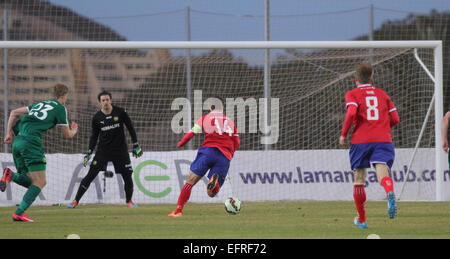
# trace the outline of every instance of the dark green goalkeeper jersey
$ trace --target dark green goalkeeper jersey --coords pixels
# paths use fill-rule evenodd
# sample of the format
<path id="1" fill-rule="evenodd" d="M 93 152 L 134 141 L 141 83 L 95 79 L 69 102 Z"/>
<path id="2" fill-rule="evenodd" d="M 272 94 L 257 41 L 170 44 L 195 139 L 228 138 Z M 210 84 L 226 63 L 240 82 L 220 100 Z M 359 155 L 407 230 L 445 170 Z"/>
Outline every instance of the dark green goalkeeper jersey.
<path id="1" fill-rule="evenodd" d="M 20 136 L 32 136 L 42 138 L 46 131 L 58 125 L 68 125 L 68 119 L 67 110 L 65 106 L 60 103 L 55 99 L 50 99 L 44 101 L 38 102 L 33 104 L 28 107 L 28 113 L 20 118 L 20 120 L 16 126 L 14 131 L 18 130 Z"/>

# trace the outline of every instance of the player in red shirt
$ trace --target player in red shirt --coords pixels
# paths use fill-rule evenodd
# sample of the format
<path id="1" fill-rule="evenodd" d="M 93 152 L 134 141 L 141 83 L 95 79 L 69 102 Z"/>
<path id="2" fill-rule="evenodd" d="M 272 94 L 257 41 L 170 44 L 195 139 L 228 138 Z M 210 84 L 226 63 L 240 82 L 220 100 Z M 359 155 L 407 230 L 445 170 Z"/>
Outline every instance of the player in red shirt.
<path id="1" fill-rule="evenodd" d="M 351 167 L 355 174 L 354 189 L 353 195 L 358 215 L 353 222 L 360 228 L 367 228 L 365 209 L 366 194 L 364 188 L 366 177 L 366 168 L 375 167 L 379 181 L 384 188 L 386 192 L 388 200 L 388 216 L 393 219 L 397 213 L 397 207 L 395 198 L 393 182 L 389 174 L 390 169 L 393 164 L 395 156 L 394 147 L 392 143 L 391 127 L 399 123 L 400 119 L 396 108 L 388 95 L 382 90 L 373 86 L 372 83 L 373 69 L 371 64 L 367 62 L 363 62 L 357 67 L 356 78 L 357 88 L 347 92 L 345 97 L 347 110 L 339 140 L 340 146 L 347 146 L 346 139 L 348 133 L 352 125 L 354 126 L 351 138 L 350 159 Z"/>
<path id="2" fill-rule="evenodd" d="M 182 147 L 198 133 L 205 132 L 205 138 L 201 146 L 198 151 L 196 158 L 190 167 L 191 171 L 185 184 L 180 193 L 177 204 L 177 209 L 168 215 L 170 217 L 178 217 L 182 216 L 182 211 L 190 196 L 192 187 L 209 171 L 208 175 L 209 181 L 207 185 L 207 193 L 210 197 L 214 197 L 219 191 L 228 173 L 229 167 L 235 151 L 240 147 L 240 139 L 236 127 L 231 119 L 228 118 L 223 112 L 223 106 L 220 107 L 210 108 L 210 113 L 198 119 L 191 131 L 185 134 L 177 145 L 178 147 Z"/>
<path id="3" fill-rule="evenodd" d="M 442 119 L 441 124 L 441 130 L 442 146 L 443 150 L 447 153 L 449 167 L 450 169 L 450 154 L 449 149 L 448 132 L 450 116 L 450 111 L 448 111 L 444 116 Z"/>

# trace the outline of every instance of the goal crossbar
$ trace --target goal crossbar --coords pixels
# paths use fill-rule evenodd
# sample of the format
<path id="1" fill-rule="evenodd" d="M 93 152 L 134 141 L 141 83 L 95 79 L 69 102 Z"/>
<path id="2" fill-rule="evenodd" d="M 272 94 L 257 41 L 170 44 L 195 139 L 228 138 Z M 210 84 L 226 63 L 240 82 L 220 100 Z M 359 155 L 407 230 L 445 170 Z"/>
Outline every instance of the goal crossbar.
<path id="1" fill-rule="evenodd" d="M 125 48 L 134 49 L 274 49 L 297 48 L 307 48 L 311 49 L 334 48 L 435 48 L 442 47 L 442 41 L 0 41 L 0 48 L 12 48 L 16 49 L 20 48 L 35 49 L 60 48 L 58 49 L 71 48 L 85 48 L 94 49 L 98 48 L 105 49 L 121 49 Z"/>

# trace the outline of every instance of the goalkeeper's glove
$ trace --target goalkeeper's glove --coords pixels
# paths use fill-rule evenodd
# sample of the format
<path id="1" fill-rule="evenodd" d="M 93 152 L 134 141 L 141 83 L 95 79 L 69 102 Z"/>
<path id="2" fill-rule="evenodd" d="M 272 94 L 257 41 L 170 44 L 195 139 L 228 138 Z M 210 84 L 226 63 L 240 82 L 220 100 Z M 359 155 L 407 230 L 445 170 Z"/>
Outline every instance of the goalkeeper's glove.
<path id="1" fill-rule="evenodd" d="M 93 152 L 93 150 L 89 149 L 85 155 L 83 159 L 83 166 L 86 167 L 90 160 L 91 156 Z"/>
<path id="2" fill-rule="evenodd" d="M 143 152 L 139 144 L 138 143 L 134 143 L 133 147 L 132 154 L 135 158 L 141 157 L 143 154 Z"/>

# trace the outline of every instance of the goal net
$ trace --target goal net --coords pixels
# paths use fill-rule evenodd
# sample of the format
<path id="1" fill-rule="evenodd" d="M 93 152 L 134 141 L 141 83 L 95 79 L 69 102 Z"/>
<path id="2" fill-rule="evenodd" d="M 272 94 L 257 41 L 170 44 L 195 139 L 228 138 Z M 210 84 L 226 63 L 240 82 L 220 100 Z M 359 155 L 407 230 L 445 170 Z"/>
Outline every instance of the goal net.
<path id="1" fill-rule="evenodd" d="M 190 202 L 221 202 L 228 196 L 233 195 L 244 201 L 287 200 L 351 200 L 353 176 L 349 165 L 348 150 L 339 147 L 338 140 L 345 112 L 344 93 L 354 87 L 355 68 L 361 61 L 370 61 L 374 66 L 374 85 L 383 89 L 390 95 L 398 110 L 401 121 L 393 130 L 396 158 L 391 173 L 401 200 L 423 200 L 450 199 L 449 195 L 443 192 L 438 195 L 439 183 L 450 179 L 445 162 L 445 155 L 435 148 L 441 143 L 436 130 L 436 118 L 442 116 L 442 110 L 436 111 L 433 97 L 442 105 L 442 91 L 435 96 L 440 75 L 435 73 L 436 60 L 433 46 L 408 43 L 404 46 L 391 44 L 387 48 L 365 42 L 355 48 L 354 42 L 335 46 L 328 42 L 328 47 L 302 43 L 270 46 L 270 79 L 265 81 L 265 49 L 259 45 L 271 43 L 253 42 L 229 43 L 229 48 L 218 43 L 180 43 L 174 46 L 160 42 L 117 42 L 112 45 L 105 42 L 51 42 L 43 43 L 9 42 L 0 53 L 4 78 L 1 83 L 2 113 L 46 99 L 51 98 L 51 87 L 57 83 L 67 84 L 71 89 L 68 104 L 69 118 L 79 124 L 79 132 L 74 139 L 63 140 L 58 129 L 50 130 L 43 139 L 47 155 L 47 185 L 36 204 L 67 203 L 74 198 L 80 182 L 89 170 L 82 165 L 83 154 L 88 148 L 92 117 L 99 109 L 96 95 L 103 90 L 111 91 L 114 105 L 126 108 L 134 124 L 144 154 L 140 159 L 131 158 L 134 171 L 134 201 L 138 203 L 175 203 L 203 137 L 196 135 L 191 145 L 181 149 L 176 148 L 176 144 L 197 118 L 208 111 L 207 106 L 217 97 L 224 99 L 227 114 L 233 118 L 240 132 L 241 146 L 231 163 L 228 177 L 218 197 L 210 199 L 206 194 L 203 180 L 193 190 Z M 101 172 L 81 201 L 83 203 L 124 203 L 123 183 L 120 174 L 108 179 Z M 368 169 L 367 186 L 368 200 L 384 200 L 384 194 L 373 169 Z M 0 205 L 11 205 L 20 201 L 25 190 L 17 185 L 12 185 L 0 199 Z M 10 150 L 1 154 L 3 167 L 14 167 Z M 182 48 L 189 45 L 194 49 L 190 52 Z M 107 170 L 115 171 L 111 163 Z M 127 138 L 131 152 L 131 138 Z M 444 161 L 438 167 L 435 161 Z"/>

